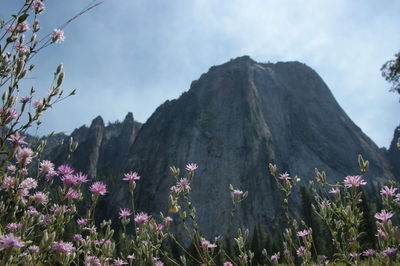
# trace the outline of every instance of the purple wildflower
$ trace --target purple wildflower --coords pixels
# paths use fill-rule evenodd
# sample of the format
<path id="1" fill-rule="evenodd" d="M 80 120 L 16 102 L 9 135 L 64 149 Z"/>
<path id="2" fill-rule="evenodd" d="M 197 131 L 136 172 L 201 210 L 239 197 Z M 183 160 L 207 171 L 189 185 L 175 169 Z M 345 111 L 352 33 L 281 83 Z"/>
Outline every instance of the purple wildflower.
<path id="1" fill-rule="evenodd" d="M 64 41 L 65 40 L 64 31 L 60 29 L 54 29 L 52 33 L 52 41 L 56 43 L 60 43 Z"/>
<path id="2" fill-rule="evenodd" d="M 57 169 L 58 174 L 63 175 L 70 175 L 74 173 L 74 169 L 72 168 L 68 165 L 60 165 Z"/>
<path id="3" fill-rule="evenodd" d="M 23 21 L 23 22 L 17 24 L 16 29 L 17 31 L 21 33 L 24 32 L 28 31 L 30 29 L 29 24 L 27 21 Z"/>
<path id="4" fill-rule="evenodd" d="M 124 174 L 124 178 L 121 180 L 128 181 L 135 181 L 140 180 L 141 177 L 139 176 L 137 172 L 132 172 L 132 171 L 128 173 L 126 173 Z"/>
<path id="5" fill-rule="evenodd" d="M 98 182 L 93 183 L 90 188 L 89 190 L 94 194 L 99 195 L 105 195 L 107 192 L 106 185 L 103 183 L 98 181 Z"/>
<path id="6" fill-rule="evenodd" d="M 0 235 L 0 251 L 5 249 L 12 248 L 20 248 L 24 246 L 25 245 L 24 242 L 22 242 L 20 237 L 14 236 L 11 232 L 10 234 L 4 235 Z"/>
<path id="7" fill-rule="evenodd" d="M 148 221 L 150 217 L 149 218 L 148 214 L 141 212 L 135 216 L 134 221 L 138 224 L 142 224 L 148 222 Z"/>
<path id="8" fill-rule="evenodd" d="M 282 174 L 280 174 L 279 179 L 284 180 L 286 181 L 291 179 L 290 175 L 286 172 Z"/>
<path id="9" fill-rule="evenodd" d="M 101 262 L 100 261 L 97 257 L 91 256 L 85 258 L 85 266 L 101 266 Z"/>
<path id="10" fill-rule="evenodd" d="M 182 178 L 177 184 L 177 186 L 180 191 L 189 192 L 191 190 L 190 185 L 190 183 L 188 179 L 186 178 Z"/>
<path id="11" fill-rule="evenodd" d="M 20 183 L 19 188 L 21 189 L 28 190 L 33 189 L 37 187 L 37 181 L 35 179 L 31 178 L 27 178 L 25 179 Z"/>
<path id="12" fill-rule="evenodd" d="M 87 224 L 88 220 L 84 218 L 81 218 L 77 219 L 77 224 L 80 226 L 85 226 Z"/>
<path id="13" fill-rule="evenodd" d="M 277 254 L 272 255 L 270 259 L 272 262 L 277 262 L 279 258 L 279 253 L 275 253 Z"/>
<path id="14" fill-rule="evenodd" d="M 362 254 L 363 254 L 363 256 L 367 257 L 371 257 L 375 255 L 376 251 L 373 249 L 367 249 L 369 250 L 365 250 Z"/>
<path id="15" fill-rule="evenodd" d="M 40 162 L 39 169 L 40 172 L 44 174 L 49 172 L 54 171 L 54 164 L 50 161 L 46 160 L 42 160 L 44 161 Z"/>
<path id="16" fill-rule="evenodd" d="M 167 223 L 171 222 L 174 220 L 169 216 L 168 216 L 164 218 L 164 221 Z"/>
<path id="17" fill-rule="evenodd" d="M 26 97 L 22 97 L 20 101 L 22 104 L 25 104 L 31 101 L 31 97 L 30 97 L 24 96 Z"/>
<path id="18" fill-rule="evenodd" d="M 16 147 L 19 147 L 23 145 L 27 145 L 28 144 L 24 141 L 25 137 L 21 136 L 17 131 L 16 133 L 12 135 L 8 138 L 6 139 L 9 141 Z"/>
<path id="19" fill-rule="evenodd" d="M 198 167 L 199 166 L 195 163 L 190 163 L 186 165 L 185 169 L 190 172 L 194 172 Z"/>
<path id="20" fill-rule="evenodd" d="M 16 156 L 17 162 L 23 165 L 26 165 L 31 163 L 32 159 L 33 151 L 29 148 L 18 148 Z"/>
<path id="21" fill-rule="evenodd" d="M 126 208 L 120 208 L 119 217 L 121 219 L 123 219 L 127 217 L 132 215 L 132 213 L 130 209 Z"/>
<path id="22" fill-rule="evenodd" d="M 382 251 L 382 255 L 386 257 L 393 257 L 395 256 L 397 252 L 397 248 L 387 248 L 386 250 Z"/>
<path id="23" fill-rule="evenodd" d="M 43 2 L 44 1 L 39 0 L 35 0 L 32 2 L 31 9 L 31 10 L 35 12 L 36 14 L 40 14 L 44 11 L 45 11 L 46 8 Z"/>
<path id="24" fill-rule="evenodd" d="M 45 205 L 48 201 L 48 195 L 42 192 L 37 192 L 29 198 L 32 199 L 30 200 L 37 202 L 35 203 L 40 204 Z"/>
<path id="25" fill-rule="evenodd" d="M 365 185 L 368 183 L 364 181 L 361 176 L 357 175 L 358 176 L 349 176 L 345 177 L 344 182 L 345 187 L 350 188 L 355 187 L 359 187 L 361 185 Z"/>
<path id="26" fill-rule="evenodd" d="M 17 180 L 16 179 L 15 177 L 6 177 L 3 181 L 3 185 L 1 187 L 6 190 L 10 189 L 11 188 L 15 185 Z"/>
<path id="27" fill-rule="evenodd" d="M 303 237 L 301 238 L 308 236 L 310 233 L 311 235 L 311 230 L 305 230 L 297 232 L 297 236 L 299 237 Z"/>
<path id="28" fill-rule="evenodd" d="M 84 240 L 81 234 L 75 234 L 74 236 L 74 240 L 77 242 L 81 242 L 84 241 Z"/>
<path id="29" fill-rule="evenodd" d="M 304 246 L 300 246 L 297 250 L 296 252 L 299 257 L 303 256 L 306 252 L 306 250 Z"/>
<path id="30" fill-rule="evenodd" d="M 233 192 L 233 194 L 239 196 L 243 194 L 243 191 L 242 190 L 234 189 Z"/>
<path id="31" fill-rule="evenodd" d="M 81 193 L 70 187 L 67 192 L 65 196 L 67 197 L 65 198 L 72 199 L 78 199 L 81 195 Z"/>
<path id="32" fill-rule="evenodd" d="M 391 185 L 390 189 L 388 186 L 385 186 L 381 189 L 380 194 L 380 195 L 384 196 L 391 197 L 395 196 L 397 188 L 393 188 Z"/>
<path id="33" fill-rule="evenodd" d="M 84 183 L 87 183 L 88 182 L 88 178 L 87 175 L 84 174 L 80 172 L 79 173 L 74 175 L 76 185 L 80 185 Z"/>
<path id="34" fill-rule="evenodd" d="M 234 265 L 230 262 L 228 261 L 224 263 L 223 266 L 232 266 Z"/>
<path id="35" fill-rule="evenodd" d="M 376 213 L 374 217 L 379 220 L 380 220 L 385 223 L 392 217 L 393 217 L 394 214 L 391 212 L 387 212 L 386 210 L 382 210 L 380 213 Z"/>
<path id="36" fill-rule="evenodd" d="M 28 247 L 28 251 L 29 250 L 31 254 L 35 254 L 39 252 L 39 247 L 35 245 L 32 245 Z"/>
<path id="37" fill-rule="evenodd" d="M 114 265 L 116 266 L 120 266 L 128 264 L 128 263 L 119 258 L 115 259 L 114 260 Z"/>
<path id="38" fill-rule="evenodd" d="M 75 249 L 72 242 L 66 242 L 60 241 L 58 242 L 53 242 L 52 245 L 52 249 L 57 252 L 61 253 L 65 255 L 69 255 L 73 253 L 75 250 Z"/>
<path id="39" fill-rule="evenodd" d="M 14 232 L 21 229 L 23 225 L 19 223 L 10 223 L 6 226 L 6 230 L 9 232 Z"/>

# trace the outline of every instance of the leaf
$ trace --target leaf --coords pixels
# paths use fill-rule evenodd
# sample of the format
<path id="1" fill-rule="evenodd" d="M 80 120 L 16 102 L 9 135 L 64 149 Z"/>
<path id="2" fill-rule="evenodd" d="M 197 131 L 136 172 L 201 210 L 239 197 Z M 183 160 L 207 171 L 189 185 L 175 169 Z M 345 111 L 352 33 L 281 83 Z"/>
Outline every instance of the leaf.
<path id="1" fill-rule="evenodd" d="M 18 18 L 18 23 L 21 23 L 26 20 L 29 15 L 30 14 L 24 14 L 19 17 Z"/>

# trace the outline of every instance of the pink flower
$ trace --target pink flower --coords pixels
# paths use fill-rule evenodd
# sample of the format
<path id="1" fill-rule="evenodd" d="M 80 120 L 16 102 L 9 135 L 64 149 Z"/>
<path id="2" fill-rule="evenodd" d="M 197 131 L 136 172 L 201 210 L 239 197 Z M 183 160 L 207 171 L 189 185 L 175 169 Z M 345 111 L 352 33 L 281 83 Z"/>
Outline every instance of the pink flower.
<path id="1" fill-rule="evenodd" d="M 185 168 L 187 171 L 194 172 L 198 167 L 199 166 L 195 163 L 191 163 L 187 164 Z"/>
<path id="2" fill-rule="evenodd" d="M 54 29 L 52 33 L 52 41 L 56 43 L 60 43 L 64 41 L 65 40 L 64 31 L 60 29 Z"/>
<path id="3" fill-rule="evenodd" d="M 3 182 L 2 188 L 6 190 L 10 189 L 11 188 L 15 185 L 17 180 L 16 179 L 15 177 L 6 177 Z"/>
<path id="4" fill-rule="evenodd" d="M 340 193 L 340 189 L 337 187 L 333 188 L 332 187 L 330 191 L 329 192 L 330 194 L 334 194 L 335 195 Z"/>
<path id="5" fill-rule="evenodd" d="M 296 252 L 299 257 L 303 256 L 306 252 L 306 251 L 305 247 L 301 246 L 297 249 L 297 251 Z"/>
<path id="6" fill-rule="evenodd" d="M 291 178 L 287 172 L 286 172 L 282 174 L 280 174 L 279 179 L 284 180 L 286 181 L 291 179 Z"/>
<path id="7" fill-rule="evenodd" d="M 391 257 L 395 256 L 397 252 L 397 248 L 387 248 L 386 250 L 382 251 L 382 255 L 386 257 Z"/>
<path id="8" fill-rule="evenodd" d="M 22 104 L 25 104 L 31 101 L 31 98 L 26 96 L 24 97 L 22 97 L 20 101 Z"/>
<path id="9" fill-rule="evenodd" d="M 364 255 L 362 256 L 369 257 L 373 257 L 371 256 L 375 255 L 376 251 L 373 249 L 369 249 L 367 250 L 362 253 Z"/>
<path id="10" fill-rule="evenodd" d="M 54 171 L 54 165 L 51 161 L 45 160 L 44 159 L 41 163 L 40 161 L 39 170 L 42 173 L 47 173 L 53 171 Z"/>
<path id="11" fill-rule="evenodd" d="M 41 225 L 45 226 L 45 227 L 52 222 L 53 219 L 53 215 L 49 214 L 45 214 L 47 215 L 44 215 L 40 223 L 41 223 Z"/>
<path id="12" fill-rule="evenodd" d="M 78 220 L 77 218 L 77 224 L 81 226 L 85 226 L 87 223 L 88 222 L 87 219 L 83 218 L 79 218 Z"/>
<path id="13" fill-rule="evenodd" d="M 9 232 L 14 232 L 21 229 L 23 225 L 19 223 L 10 223 L 6 226 L 6 230 Z"/>
<path id="14" fill-rule="evenodd" d="M 48 201 L 48 195 L 42 192 L 37 192 L 29 198 L 32 199 L 30 200 L 37 202 L 35 203 L 40 204 L 45 205 Z"/>
<path id="15" fill-rule="evenodd" d="M 188 179 L 186 178 L 182 178 L 177 184 L 177 186 L 180 191 L 189 192 L 191 190 L 190 185 L 190 183 Z"/>
<path id="16" fill-rule="evenodd" d="M 128 264 L 128 263 L 124 261 L 119 258 L 115 259 L 114 260 L 114 264 L 115 266 L 119 266 Z"/>
<path id="17" fill-rule="evenodd" d="M 349 256 L 354 259 L 357 259 L 360 255 L 360 254 L 356 252 L 351 252 L 353 253 L 349 253 Z"/>
<path id="18" fill-rule="evenodd" d="M 29 206 L 28 209 L 28 211 L 27 211 L 29 215 L 34 216 L 36 216 L 38 213 L 38 211 L 36 210 L 37 209 L 31 206 Z"/>
<path id="19" fill-rule="evenodd" d="M 206 248 L 213 249 L 217 247 L 217 245 L 215 244 L 210 243 L 208 240 L 204 240 L 201 242 L 201 246 L 204 248 Z"/>
<path id="20" fill-rule="evenodd" d="M 88 178 L 87 175 L 84 174 L 80 172 L 79 173 L 74 175 L 76 185 L 80 185 L 84 183 L 87 183 L 88 182 Z"/>
<path id="21" fill-rule="evenodd" d="M 66 198 L 71 199 L 78 199 L 81 195 L 81 193 L 70 187 L 67 192 L 66 194 Z"/>
<path id="22" fill-rule="evenodd" d="M 164 225 L 162 224 L 157 224 L 156 226 L 156 230 L 157 232 L 161 232 L 164 228 Z"/>
<path id="23" fill-rule="evenodd" d="M 16 157 L 18 163 L 24 165 L 30 164 L 32 161 L 33 151 L 29 148 L 18 148 L 17 153 L 15 157 Z"/>
<path id="24" fill-rule="evenodd" d="M 239 196 L 243 194 L 243 191 L 236 189 L 234 191 L 233 189 L 233 194 Z"/>
<path id="25" fill-rule="evenodd" d="M 24 141 L 25 137 L 21 136 L 17 131 L 16 133 L 12 135 L 8 138 L 6 139 L 9 141 L 15 146 L 18 147 L 23 145 L 27 145 L 28 144 Z"/>
<path id="26" fill-rule="evenodd" d="M 35 245 L 32 245 L 28 247 L 28 251 L 29 250 L 31 254 L 35 254 L 39 252 L 39 247 Z"/>
<path id="27" fill-rule="evenodd" d="M 379 220 L 380 220 L 385 223 L 392 217 L 393 217 L 394 214 L 391 212 L 386 212 L 386 210 L 382 210 L 380 213 L 376 213 L 374 217 Z"/>
<path id="28" fill-rule="evenodd" d="M 141 212 L 135 216 L 134 221 L 138 224 L 142 224 L 148 222 L 148 221 L 150 217 L 149 218 L 148 214 Z"/>
<path id="29" fill-rule="evenodd" d="M 364 181 L 361 176 L 347 176 L 346 178 L 345 176 L 344 183 L 345 187 L 350 188 L 355 187 L 359 187 L 361 185 L 365 185 L 368 183 Z"/>
<path id="30" fill-rule="evenodd" d="M 159 258 L 155 257 L 153 259 L 154 266 L 164 266 L 164 264 Z"/>
<path id="31" fill-rule="evenodd" d="M 77 242 L 81 242 L 84 241 L 84 240 L 81 234 L 75 234 L 74 236 L 74 240 Z"/>
<path id="32" fill-rule="evenodd" d="M 87 257 L 85 259 L 85 266 L 101 266 L 100 260 L 97 257 L 91 256 Z"/>
<path id="33" fill-rule="evenodd" d="M 52 181 L 50 180 L 54 179 L 55 176 L 57 176 L 57 172 L 53 170 L 54 171 L 50 171 L 46 174 L 45 179 L 48 181 Z"/>
<path id="34" fill-rule="evenodd" d="M 224 263 L 223 266 L 232 266 L 234 265 L 230 262 L 228 261 Z"/>
<path id="35" fill-rule="evenodd" d="M 331 204 L 329 200 L 322 200 L 320 204 L 321 209 L 324 209 L 330 206 Z"/>
<path id="36" fill-rule="evenodd" d="M 92 184 L 89 190 L 94 194 L 99 195 L 105 195 L 107 193 L 106 186 L 104 183 L 100 182 L 96 182 Z"/>
<path id="37" fill-rule="evenodd" d="M 126 208 L 123 209 L 121 208 L 120 207 L 119 218 L 122 219 L 132 215 L 132 213 L 130 209 Z"/>
<path id="38" fill-rule="evenodd" d="M 58 174 L 63 175 L 69 175 L 74 173 L 74 170 L 68 165 L 60 165 L 57 170 Z"/>
<path id="39" fill-rule="evenodd" d="M 23 189 L 24 190 L 28 190 L 33 189 L 37 187 L 37 183 L 35 179 L 31 178 L 27 178 L 25 179 L 20 183 L 19 188 Z"/>
<path id="40" fill-rule="evenodd" d="M 310 230 L 305 230 L 297 232 L 297 236 L 300 237 L 304 237 L 308 236 L 311 232 Z"/>
<path id="41" fill-rule="evenodd" d="M 10 234 L 4 235 L 0 235 L 0 251 L 5 249 L 12 248 L 20 248 L 24 246 L 25 244 L 26 243 L 22 242 L 20 237 L 14 236 L 11 232 Z"/>
<path id="42" fill-rule="evenodd" d="M 377 232 L 376 236 L 380 238 L 385 239 L 387 238 L 387 234 L 382 230 L 381 229 L 377 229 Z"/>
<path id="43" fill-rule="evenodd" d="M 31 9 L 31 10 L 35 12 L 37 14 L 39 14 L 43 12 L 46 8 L 43 2 L 44 1 L 39 0 L 35 0 L 32 2 Z"/>
<path id="44" fill-rule="evenodd" d="M 132 172 L 132 171 L 128 173 L 123 174 L 125 175 L 124 176 L 123 180 L 126 181 L 135 181 L 140 180 L 141 177 L 139 176 L 137 172 Z"/>
<path id="45" fill-rule="evenodd" d="M 75 176 L 71 174 L 68 174 L 61 177 L 61 180 L 64 186 L 68 187 L 69 186 L 75 185 L 77 183 L 76 178 Z"/>
<path id="46" fill-rule="evenodd" d="M 17 24 L 16 29 L 17 31 L 21 33 L 24 32 L 28 31 L 30 29 L 29 24 L 27 21 L 23 21 L 23 22 Z"/>
<path id="47" fill-rule="evenodd" d="M 15 172 L 17 169 L 15 165 L 10 165 L 7 167 L 7 171 L 10 173 L 15 173 Z"/>
<path id="48" fill-rule="evenodd" d="M 58 242 L 53 242 L 52 245 L 52 249 L 57 252 L 61 253 L 65 255 L 69 255 L 73 253 L 75 250 L 75 249 L 72 242 L 66 242 L 60 241 Z"/>
<path id="49" fill-rule="evenodd" d="M 277 262 L 279 258 L 279 254 L 275 254 L 271 256 L 271 261 L 276 262 Z"/>
<path id="50" fill-rule="evenodd" d="M 171 222 L 174 220 L 169 216 L 168 216 L 164 218 L 164 221 L 167 223 Z"/>
<path id="51" fill-rule="evenodd" d="M 395 196 L 397 188 L 393 188 L 391 185 L 390 189 L 388 186 L 385 186 L 381 189 L 380 194 L 380 195 L 384 196 L 391 197 Z"/>

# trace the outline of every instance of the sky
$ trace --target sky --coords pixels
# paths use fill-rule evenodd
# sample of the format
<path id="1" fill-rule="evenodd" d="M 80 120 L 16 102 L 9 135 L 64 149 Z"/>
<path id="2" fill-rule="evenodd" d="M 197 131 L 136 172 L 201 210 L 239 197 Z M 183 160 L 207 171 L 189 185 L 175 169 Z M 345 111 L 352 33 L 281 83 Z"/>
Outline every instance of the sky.
<path id="1" fill-rule="evenodd" d="M 189 89 L 191 82 L 197 79 L 213 65 L 218 65 L 242 55 L 248 55 L 258 62 L 300 61 L 314 69 L 326 83 L 341 106 L 353 121 L 380 147 L 388 147 L 393 136 L 395 127 L 399 125 L 400 110 L 399 95 L 388 91 L 390 86 L 381 76 L 380 67 L 400 50 L 399 17 L 400 1 L 338 0 L 327 1 L 313 0 L 246 0 L 106 0 L 103 4 L 76 19 L 64 29 L 66 38 L 65 42 L 48 47 L 35 57 L 36 69 L 30 75 L 26 86 L 33 86 L 44 95 L 51 85 L 52 74 L 59 63 L 64 63 L 65 79 L 63 87 L 66 91 L 77 88 L 77 95 L 67 99 L 45 114 L 37 134 L 42 135 L 54 131 L 69 134 L 76 128 L 91 122 L 96 116 L 101 115 L 106 123 L 123 120 L 127 112 L 132 112 L 137 121 L 144 123 L 161 103 L 176 98 Z M 39 16 L 43 34 L 57 28 L 84 8 L 99 1 L 84 0 L 52 1 L 47 0 L 45 12 Z M 22 0 L 1 0 L 0 19 L 6 19 L 17 10 Z"/>

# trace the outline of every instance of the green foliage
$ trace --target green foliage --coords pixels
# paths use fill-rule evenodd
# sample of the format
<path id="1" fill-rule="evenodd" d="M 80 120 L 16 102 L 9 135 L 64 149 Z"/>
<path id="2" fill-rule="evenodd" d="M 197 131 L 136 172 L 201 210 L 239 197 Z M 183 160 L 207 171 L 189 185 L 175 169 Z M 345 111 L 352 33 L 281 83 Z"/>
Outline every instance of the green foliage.
<path id="1" fill-rule="evenodd" d="M 383 77 L 390 83 L 392 83 L 392 87 L 391 90 L 400 93 L 400 52 L 396 54 L 395 53 L 395 58 L 392 60 L 387 61 L 381 68 L 381 72 Z"/>

